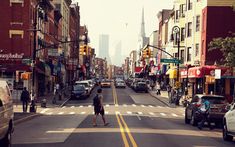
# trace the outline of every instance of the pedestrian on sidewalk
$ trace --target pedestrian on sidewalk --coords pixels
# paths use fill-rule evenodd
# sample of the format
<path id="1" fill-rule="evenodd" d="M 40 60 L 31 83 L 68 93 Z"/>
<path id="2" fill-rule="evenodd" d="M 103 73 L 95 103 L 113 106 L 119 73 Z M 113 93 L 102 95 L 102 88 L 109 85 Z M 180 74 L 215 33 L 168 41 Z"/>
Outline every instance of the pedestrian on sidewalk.
<path id="1" fill-rule="evenodd" d="M 26 88 L 27 87 L 24 87 L 22 93 L 21 94 L 21 98 L 23 110 L 24 113 L 27 112 L 28 104 L 30 100 L 30 95 Z"/>
<path id="2" fill-rule="evenodd" d="M 161 95 L 160 89 L 161 91 L 161 87 L 159 83 L 160 82 L 157 82 L 156 87 L 157 93 L 155 94 L 160 95 Z"/>
<path id="3" fill-rule="evenodd" d="M 107 123 L 104 115 L 105 115 L 104 111 L 105 112 L 103 104 L 103 100 L 102 89 L 100 88 L 98 89 L 97 90 L 97 95 L 94 97 L 93 102 L 94 110 L 93 125 L 94 127 L 97 126 L 96 119 L 97 121 L 97 116 L 100 114 L 102 117 L 102 121 L 103 119 L 104 126 L 106 126 L 110 123 Z"/>

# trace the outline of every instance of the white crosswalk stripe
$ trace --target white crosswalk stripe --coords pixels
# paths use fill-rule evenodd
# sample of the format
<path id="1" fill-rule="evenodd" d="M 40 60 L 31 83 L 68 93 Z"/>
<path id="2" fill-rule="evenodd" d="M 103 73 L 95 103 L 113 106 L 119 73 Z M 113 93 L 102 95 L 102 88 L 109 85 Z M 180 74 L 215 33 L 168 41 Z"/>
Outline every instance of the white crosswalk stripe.
<path id="1" fill-rule="evenodd" d="M 108 107 L 111 105 L 107 104 L 104 106 Z"/>
<path id="2" fill-rule="evenodd" d="M 159 113 L 163 116 L 166 116 L 166 114 L 164 113 Z"/>
<path id="3" fill-rule="evenodd" d="M 92 107 L 92 105 L 88 105 L 88 107 Z"/>
<path id="4" fill-rule="evenodd" d="M 81 108 L 84 106 L 82 105 L 78 106 Z"/>
<path id="5" fill-rule="evenodd" d="M 141 107 L 147 107 L 145 105 L 141 105 Z"/>
<path id="6" fill-rule="evenodd" d="M 109 114 L 109 111 L 105 111 L 105 114 Z"/>
<path id="7" fill-rule="evenodd" d="M 134 107 L 136 107 L 136 105 L 134 104 L 131 105 Z"/>
<path id="8" fill-rule="evenodd" d="M 138 112 L 139 115 L 142 115 L 144 113 L 142 112 Z"/>
<path id="9" fill-rule="evenodd" d="M 65 113 L 64 112 L 60 112 L 57 114 L 61 115 Z"/>
<path id="10" fill-rule="evenodd" d="M 147 105 L 152 108 L 154 106 L 151 105 Z"/>
<path id="11" fill-rule="evenodd" d="M 68 114 L 75 114 L 75 112 L 71 112 Z"/>
<path id="12" fill-rule="evenodd" d="M 127 107 L 127 105 L 125 104 L 122 105 L 125 107 Z"/>
<path id="13" fill-rule="evenodd" d="M 76 106 L 71 106 L 71 108 L 74 108 Z"/>
<path id="14" fill-rule="evenodd" d="M 86 112 L 82 112 L 79 114 L 86 114 Z M 93 113 L 94 113 L 94 112 L 93 111 Z"/>
<path id="15" fill-rule="evenodd" d="M 152 112 L 149 112 L 150 115 L 156 115 Z"/>
<path id="16" fill-rule="evenodd" d="M 118 107 L 120 105 L 116 104 L 115 103 L 115 107 Z"/>
<path id="17" fill-rule="evenodd" d="M 177 117 L 179 116 L 173 113 L 171 113 L 172 116 Z"/>

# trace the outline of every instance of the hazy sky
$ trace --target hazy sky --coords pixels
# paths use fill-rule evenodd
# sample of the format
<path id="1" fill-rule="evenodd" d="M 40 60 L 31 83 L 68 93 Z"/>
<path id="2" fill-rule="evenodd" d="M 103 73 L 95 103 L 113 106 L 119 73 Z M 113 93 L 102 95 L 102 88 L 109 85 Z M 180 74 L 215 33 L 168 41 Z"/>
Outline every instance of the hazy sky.
<path id="1" fill-rule="evenodd" d="M 122 54 L 125 55 L 129 54 L 131 50 L 136 49 L 138 44 L 138 38 L 140 33 L 142 8 L 144 8 L 145 18 L 145 28 L 146 36 L 149 36 L 153 31 L 158 29 L 158 24 L 157 13 L 163 9 L 173 9 L 173 0 L 73 0 L 73 3 L 78 2 L 80 9 L 81 25 L 87 25 L 88 29 L 89 36 L 91 40 L 90 45 L 96 49 L 96 54 L 100 53 L 98 50 L 99 34 L 106 34 L 110 35 L 109 46 L 110 50 L 109 51 L 110 56 L 113 56 L 115 48 L 118 42 L 122 40 Z"/>

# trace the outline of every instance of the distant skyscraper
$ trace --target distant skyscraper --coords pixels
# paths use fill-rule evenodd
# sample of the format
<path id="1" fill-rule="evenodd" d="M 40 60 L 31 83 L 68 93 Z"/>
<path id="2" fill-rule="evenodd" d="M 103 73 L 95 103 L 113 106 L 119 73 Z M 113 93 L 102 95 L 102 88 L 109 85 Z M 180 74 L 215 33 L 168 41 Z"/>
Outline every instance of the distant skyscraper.
<path id="1" fill-rule="evenodd" d="M 102 33 L 99 37 L 99 57 L 102 58 L 106 58 L 109 64 L 111 64 L 111 62 L 109 54 L 109 35 L 103 34 Z"/>
<path id="2" fill-rule="evenodd" d="M 116 65 L 120 65 L 119 66 L 121 65 L 123 61 L 122 60 L 122 42 L 120 41 L 116 44 L 115 48 L 115 52 L 114 55 L 112 59 L 112 63 Z"/>

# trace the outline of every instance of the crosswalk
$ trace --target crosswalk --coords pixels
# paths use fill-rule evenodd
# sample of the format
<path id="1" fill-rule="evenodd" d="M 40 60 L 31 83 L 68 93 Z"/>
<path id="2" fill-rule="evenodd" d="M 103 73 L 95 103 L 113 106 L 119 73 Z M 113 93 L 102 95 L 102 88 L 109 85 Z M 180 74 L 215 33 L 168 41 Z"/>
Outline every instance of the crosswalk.
<path id="1" fill-rule="evenodd" d="M 123 115 L 132 116 L 143 116 L 154 117 L 173 118 L 183 118 L 184 116 L 184 108 L 178 107 L 180 108 L 174 108 L 158 106 L 150 105 L 138 105 L 134 104 L 128 105 L 129 104 L 117 105 L 112 105 L 106 104 L 105 107 L 105 114 L 108 115 L 114 115 L 118 113 Z M 43 115 L 90 115 L 94 114 L 92 105 L 82 105 L 78 106 L 65 106 L 61 108 L 48 108 L 42 109 L 39 113 Z"/>

